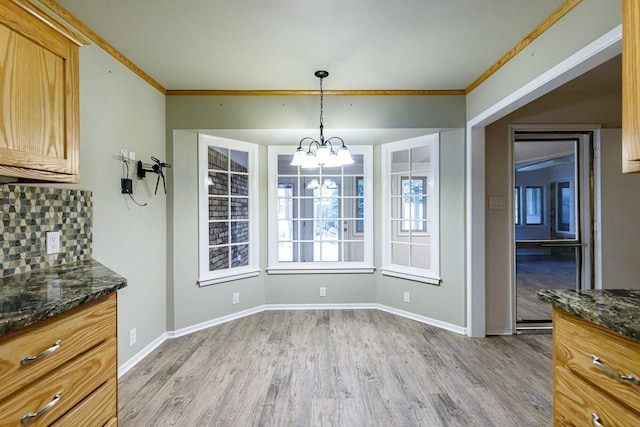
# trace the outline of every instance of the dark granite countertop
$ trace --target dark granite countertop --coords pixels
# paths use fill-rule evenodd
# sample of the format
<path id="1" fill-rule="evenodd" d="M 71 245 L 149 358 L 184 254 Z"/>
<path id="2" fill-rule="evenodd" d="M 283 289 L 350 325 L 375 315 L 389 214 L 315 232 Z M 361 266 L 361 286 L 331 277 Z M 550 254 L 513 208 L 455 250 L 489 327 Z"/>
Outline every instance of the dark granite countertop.
<path id="1" fill-rule="evenodd" d="M 620 290 L 546 290 L 538 291 L 537 295 L 540 300 L 550 303 L 554 306 L 574 315 L 633 339 L 640 341 L 640 290 Z"/>
<path id="2" fill-rule="evenodd" d="M 63 312 L 87 302 L 111 293 L 126 286 L 126 279 L 115 273 L 100 263 L 94 260 L 89 260 L 23 273 L 17 275 L 0 278 L 0 336 Z"/>

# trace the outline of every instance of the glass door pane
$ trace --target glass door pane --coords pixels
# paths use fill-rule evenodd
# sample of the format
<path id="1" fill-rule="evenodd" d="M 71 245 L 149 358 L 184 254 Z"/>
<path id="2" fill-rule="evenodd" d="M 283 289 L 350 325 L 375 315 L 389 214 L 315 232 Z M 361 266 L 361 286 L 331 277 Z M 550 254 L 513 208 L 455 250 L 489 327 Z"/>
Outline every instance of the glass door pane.
<path id="1" fill-rule="evenodd" d="M 581 285 L 582 244 L 579 229 L 578 202 L 579 198 L 578 149 L 579 140 L 574 138 L 536 139 L 515 139 L 514 150 L 514 173 L 515 179 L 514 204 L 514 221 L 516 245 L 516 295 L 516 324 L 551 322 L 551 306 L 538 300 L 536 292 L 543 289 L 579 289 Z"/>

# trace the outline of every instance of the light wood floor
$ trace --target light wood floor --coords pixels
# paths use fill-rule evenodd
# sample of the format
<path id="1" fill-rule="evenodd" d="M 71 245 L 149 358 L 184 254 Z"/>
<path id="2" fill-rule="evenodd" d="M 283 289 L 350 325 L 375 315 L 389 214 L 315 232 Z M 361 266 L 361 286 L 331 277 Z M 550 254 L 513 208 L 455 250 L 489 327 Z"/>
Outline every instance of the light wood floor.
<path id="1" fill-rule="evenodd" d="M 524 335 L 473 339 L 377 310 L 323 310 L 319 311 L 266 311 L 166 342 L 119 380 L 119 423 L 120 427 L 137 426 L 508 426 L 538 426 L 551 424 L 551 335 Z"/>

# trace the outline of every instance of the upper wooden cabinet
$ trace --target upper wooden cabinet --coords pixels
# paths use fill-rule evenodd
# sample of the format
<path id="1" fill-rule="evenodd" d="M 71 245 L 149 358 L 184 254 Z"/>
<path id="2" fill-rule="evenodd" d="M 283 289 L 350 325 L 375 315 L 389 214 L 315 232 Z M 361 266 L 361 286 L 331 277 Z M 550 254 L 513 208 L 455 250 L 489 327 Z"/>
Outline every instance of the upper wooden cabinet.
<path id="1" fill-rule="evenodd" d="M 636 0 L 623 0 L 622 27 L 623 34 L 622 43 L 622 146 L 623 157 L 622 161 L 624 173 L 640 172 L 640 2 Z"/>
<path id="2" fill-rule="evenodd" d="M 44 10 L 26 0 L 0 0 L 0 176 L 20 178 L 42 182 L 79 182 L 79 77 L 78 48 L 86 43 L 83 39 L 47 14 Z"/>

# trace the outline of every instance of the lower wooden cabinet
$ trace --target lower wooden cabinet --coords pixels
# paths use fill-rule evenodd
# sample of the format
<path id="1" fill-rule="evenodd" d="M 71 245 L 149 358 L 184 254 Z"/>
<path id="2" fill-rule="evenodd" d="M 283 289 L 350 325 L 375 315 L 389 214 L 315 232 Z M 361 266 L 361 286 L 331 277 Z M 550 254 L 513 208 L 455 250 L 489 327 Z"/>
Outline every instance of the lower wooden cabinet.
<path id="1" fill-rule="evenodd" d="M 553 318 L 554 325 L 553 336 L 553 376 L 554 426 L 640 426 L 640 386 L 633 382 L 640 374 L 640 342 L 621 335 L 570 314 L 554 307 Z M 621 379 L 615 373 L 632 378 Z"/>
<path id="2" fill-rule="evenodd" d="M 0 426 L 22 426 L 26 424 L 30 426 L 102 426 L 117 419 L 117 354 L 116 321 L 116 293 L 88 303 L 47 320 L 0 338 L 0 382 L 7 386 L 0 388 Z"/>

